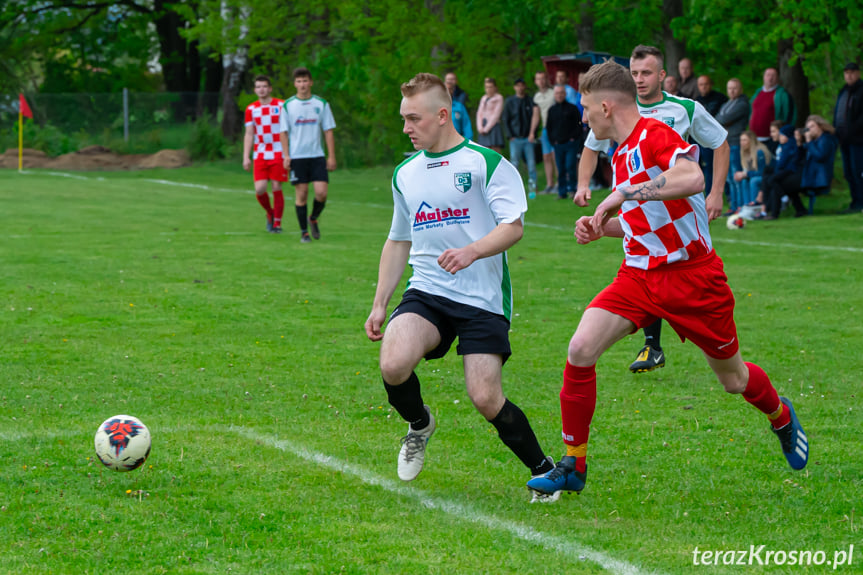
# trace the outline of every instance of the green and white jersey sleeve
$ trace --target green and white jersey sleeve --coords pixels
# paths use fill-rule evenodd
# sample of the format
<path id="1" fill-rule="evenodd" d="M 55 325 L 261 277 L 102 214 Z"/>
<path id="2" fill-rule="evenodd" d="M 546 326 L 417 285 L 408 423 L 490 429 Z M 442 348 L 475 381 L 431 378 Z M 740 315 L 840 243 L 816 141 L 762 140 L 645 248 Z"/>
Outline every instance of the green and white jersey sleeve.
<path id="1" fill-rule="evenodd" d="M 727 132 L 706 110 L 701 104 L 689 99 L 672 96 L 664 92 L 661 101 L 651 104 L 638 103 L 639 114 L 643 117 L 658 119 L 671 127 L 686 141 L 690 139 L 701 146 L 712 149 L 718 149 L 727 139 Z M 607 152 L 610 148 L 610 140 L 597 140 L 591 130 L 584 145 L 592 150 Z"/>
<path id="2" fill-rule="evenodd" d="M 436 260 L 446 249 L 463 247 L 486 236 L 500 223 L 510 223 L 523 219 L 527 204 L 522 180 L 516 169 L 497 153 L 467 140 L 453 149 L 437 154 L 421 151 L 399 165 L 393 174 L 394 211 L 389 240 L 411 242 L 409 263 L 413 270 L 408 287 L 511 318 L 512 294 L 506 253 L 477 260 L 470 266 L 453 274 L 444 271 Z"/>
<path id="3" fill-rule="evenodd" d="M 284 112 L 280 116 L 280 131 L 289 133 L 289 154 L 291 158 L 297 159 L 322 157 L 325 155 L 322 143 L 322 132 L 336 128 L 331 108 L 324 99 L 314 95 L 304 101 L 294 96 L 283 103 Z"/>

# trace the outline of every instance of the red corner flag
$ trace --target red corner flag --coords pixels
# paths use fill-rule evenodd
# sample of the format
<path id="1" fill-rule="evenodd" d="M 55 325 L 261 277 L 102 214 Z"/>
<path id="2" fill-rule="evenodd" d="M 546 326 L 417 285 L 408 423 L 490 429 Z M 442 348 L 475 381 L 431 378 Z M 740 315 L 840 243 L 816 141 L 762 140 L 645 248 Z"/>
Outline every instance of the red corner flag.
<path id="1" fill-rule="evenodd" d="M 20 109 L 19 107 L 20 112 L 24 117 L 32 119 L 33 115 L 31 110 L 23 94 L 19 93 L 19 103 Z"/>

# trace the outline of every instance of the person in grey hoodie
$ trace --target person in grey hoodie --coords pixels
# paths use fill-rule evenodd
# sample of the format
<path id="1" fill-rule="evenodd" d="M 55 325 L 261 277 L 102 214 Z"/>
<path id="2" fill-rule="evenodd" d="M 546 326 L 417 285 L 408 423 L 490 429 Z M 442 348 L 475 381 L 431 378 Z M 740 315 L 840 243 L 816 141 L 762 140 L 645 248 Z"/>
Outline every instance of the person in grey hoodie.
<path id="1" fill-rule="evenodd" d="M 734 197 L 733 190 L 741 184 L 733 180 L 733 174 L 743 169 L 740 163 L 740 134 L 748 128 L 749 118 L 751 109 L 749 99 L 743 94 L 742 85 L 739 79 L 733 78 L 727 82 L 727 89 L 728 101 L 723 104 L 715 118 L 728 132 L 727 140 L 730 150 L 731 165 L 728 171 L 729 177 L 727 181 L 729 198 Z"/>

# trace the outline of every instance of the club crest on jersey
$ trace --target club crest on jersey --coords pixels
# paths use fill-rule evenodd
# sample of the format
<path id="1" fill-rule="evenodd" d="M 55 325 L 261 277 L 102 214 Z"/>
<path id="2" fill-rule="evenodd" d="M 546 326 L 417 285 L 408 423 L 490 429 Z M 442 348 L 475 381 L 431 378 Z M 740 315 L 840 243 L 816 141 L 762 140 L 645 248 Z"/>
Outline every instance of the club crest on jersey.
<path id="1" fill-rule="evenodd" d="M 472 177 L 471 173 L 454 173 L 454 183 L 457 190 L 463 193 L 465 193 L 471 189 L 472 183 Z"/>
<path id="2" fill-rule="evenodd" d="M 415 215 L 413 226 L 414 230 L 424 230 L 442 227 L 455 224 L 464 224 L 470 222 L 469 208 L 455 209 L 457 208 L 434 208 L 426 202 L 422 202 Z"/>
<path id="3" fill-rule="evenodd" d="M 640 157 L 639 148 L 636 147 L 628 156 L 628 166 L 630 174 L 634 174 L 641 170 L 642 165 L 642 161 Z"/>
<path id="4" fill-rule="evenodd" d="M 675 119 L 672 115 L 672 117 L 663 117 L 662 120 L 665 124 L 672 128 L 674 128 L 675 123 Z"/>

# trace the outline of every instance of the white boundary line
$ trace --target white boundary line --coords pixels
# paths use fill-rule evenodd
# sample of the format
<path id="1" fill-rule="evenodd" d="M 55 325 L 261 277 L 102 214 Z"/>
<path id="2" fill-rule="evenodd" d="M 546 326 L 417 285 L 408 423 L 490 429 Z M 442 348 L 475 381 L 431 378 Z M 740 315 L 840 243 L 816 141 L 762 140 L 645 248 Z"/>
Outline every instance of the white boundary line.
<path id="1" fill-rule="evenodd" d="M 775 243 L 729 238 L 723 238 L 713 237 L 714 241 L 721 243 L 729 243 L 781 249 L 791 249 L 827 251 L 838 251 L 854 253 L 863 253 L 863 247 L 837 246 L 810 244 Z M 254 190 L 243 190 L 224 188 L 216 188 L 201 184 L 196 184 L 159 179 L 135 178 L 136 181 L 208 191 L 230 193 L 254 194 Z M 85 180 L 110 181 L 106 178 L 98 177 L 92 178 L 85 176 L 63 172 L 35 172 L 24 170 L 19 174 L 28 175 L 47 175 Z M 533 223 L 528 221 L 524 225 L 570 233 L 574 232 L 574 227 L 557 226 L 548 224 Z M 391 209 L 391 206 L 373 203 L 351 202 L 339 202 L 344 204 L 384 209 Z"/>
<path id="2" fill-rule="evenodd" d="M 415 500 L 426 508 L 441 511 L 458 519 L 483 526 L 488 529 L 506 532 L 517 538 L 563 554 L 571 560 L 588 560 L 611 572 L 626 575 L 638 575 L 658 572 L 652 571 L 645 571 L 627 562 L 613 558 L 605 553 L 579 544 L 570 539 L 544 533 L 536 530 L 532 527 L 480 512 L 467 504 L 459 503 L 438 497 L 428 496 L 421 491 L 405 484 L 384 478 L 361 467 L 340 460 L 334 457 L 310 450 L 289 440 L 281 439 L 274 436 L 261 434 L 247 428 L 230 426 L 229 431 L 249 439 L 266 444 L 279 450 L 292 454 L 313 464 L 352 476 L 371 486 L 377 487 L 399 496 Z"/>

